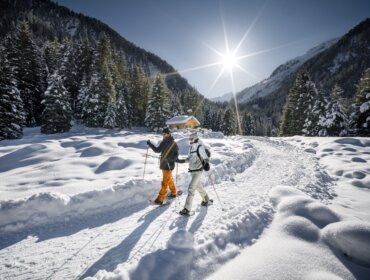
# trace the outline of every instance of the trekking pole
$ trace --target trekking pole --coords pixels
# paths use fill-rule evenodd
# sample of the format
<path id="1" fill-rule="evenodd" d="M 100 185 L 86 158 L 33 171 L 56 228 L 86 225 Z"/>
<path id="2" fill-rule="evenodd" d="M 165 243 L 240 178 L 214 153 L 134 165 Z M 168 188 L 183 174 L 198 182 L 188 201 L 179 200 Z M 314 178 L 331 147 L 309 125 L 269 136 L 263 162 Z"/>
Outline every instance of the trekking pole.
<path id="1" fill-rule="evenodd" d="M 144 181 L 146 166 L 147 160 L 149 147 L 148 145 L 145 158 L 144 168 L 143 175 L 143 179 Z"/>
<path id="2" fill-rule="evenodd" d="M 214 190 L 219 201 L 221 206 L 221 210 L 224 211 L 225 211 L 225 208 L 224 208 L 222 203 L 220 199 L 218 194 L 214 185 L 214 183 L 212 179 L 211 175 L 209 175 L 209 180 L 210 180 Z"/>

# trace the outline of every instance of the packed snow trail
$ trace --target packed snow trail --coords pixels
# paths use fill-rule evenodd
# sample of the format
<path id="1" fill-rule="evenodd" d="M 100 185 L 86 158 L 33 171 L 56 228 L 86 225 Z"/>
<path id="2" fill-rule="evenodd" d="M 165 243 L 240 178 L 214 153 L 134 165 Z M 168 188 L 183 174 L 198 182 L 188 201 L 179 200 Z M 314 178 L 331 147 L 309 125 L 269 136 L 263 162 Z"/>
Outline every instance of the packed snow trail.
<path id="1" fill-rule="evenodd" d="M 199 194 L 195 196 L 193 208 L 196 212 L 194 216 L 186 218 L 175 214 L 184 204 L 189 177 L 184 168 L 179 174 L 179 188 L 185 190 L 184 194 L 168 207 L 149 207 L 146 199 L 130 206 L 79 218 L 40 226 L 36 234 L 4 247 L 0 252 L 0 257 L 5 265 L 1 270 L 1 276 L 7 279 L 81 279 L 91 276 L 99 279 L 119 276 L 145 280 L 161 271 L 161 279 L 170 279 L 173 274 L 183 270 L 183 279 L 201 279 L 213 272 L 224 263 L 239 254 L 243 248 L 257 241 L 260 234 L 273 218 L 274 212 L 268 198 L 268 191 L 273 187 L 280 185 L 296 187 L 314 198 L 324 201 L 331 198 L 330 178 L 318 165 L 313 156 L 280 140 L 272 140 L 265 138 L 234 137 L 223 141 L 230 146 L 224 145 L 209 139 L 205 142 L 210 145 L 213 152 L 226 147 L 230 157 L 235 159 L 222 164 L 217 158 L 213 160 L 211 171 L 204 178 L 205 189 L 214 202 L 209 208 L 201 207 Z M 211 183 L 212 178 L 225 210 L 221 211 L 221 206 Z M 152 187 L 159 190 L 159 185 Z M 246 158 L 246 154 L 254 155 Z"/>

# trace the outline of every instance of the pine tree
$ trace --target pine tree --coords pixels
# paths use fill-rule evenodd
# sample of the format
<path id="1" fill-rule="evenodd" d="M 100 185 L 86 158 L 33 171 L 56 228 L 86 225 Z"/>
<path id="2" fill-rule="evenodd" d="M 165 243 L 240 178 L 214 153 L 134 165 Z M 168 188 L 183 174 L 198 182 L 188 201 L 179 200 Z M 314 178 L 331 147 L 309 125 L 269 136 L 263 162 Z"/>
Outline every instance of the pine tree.
<path id="1" fill-rule="evenodd" d="M 355 111 L 353 115 L 352 115 L 355 131 L 358 135 L 363 136 L 370 136 L 370 67 L 364 73 L 358 84 L 356 94 L 355 107 L 354 105 Z"/>
<path id="2" fill-rule="evenodd" d="M 283 113 L 280 130 L 281 136 L 301 135 L 305 120 L 304 105 L 307 101 L 305 97 L 306 90 L 305 86 L 310 79 L 306 72 L 302 71 L 303 72 L 298 73 L 295 81 L 292 88 L 290 89 Z"/>
<path id="3" fill-rule="evenodd" d="M 45 108 L 42 114 L 42 119 L 41 132 L 46 134 L 59 133 L 69 131 L 71 127 L 72 113 L 68 96 L 68 93 L 63 84 L 63 78 L 56 72 L 50 76 L 48 84 L 49 85 L 44 95 L 46 97 L 43 101 Z"/>
<path id="4" fill-rule="evenodd" d="M 44 50 L 44 57 L 46 68 L 47 73 L 49 76 L 51 75 L 60 69 L 62 57 L 61 52 L 61 48 L 59 43 L 57 39 L 56 38 L 52 41 L 46 43 Z"/>
<path id="5" fill-rule="evenodd" d="M 116 103 L 113 97 L 111 97 L 108 104 L 106 114 L 104 121 L 104 128 L 114 129 L 116 126 L 116 118 L 117 116 Z"/>
<path id="6" fill-rule="evenodd" d="M 16 77 L 19 89 L 24 105 L 26 116 L 26 126 L 35 126 L 41 122 L 41 114 L 43 110 L 43 106 L 41 105 L 42 97 L 42 81 L 41 58 L 38 52 L 36 45 L 33 40 L 31 32 L 27 23 L 25 22 L 21 22 L 18 26 L 17 32 L 14 44 L 15 51 L 15 55 L 17 58 L 15 65 Z"/>
<path id="7" fill-rule="evenodd" d="M 320 132 L 323 128 L 319 124 L 320 120 L 326 117 L 326 108 L 327 102 L 323 94 L 317 90 L 315 83 L 311 81 L 307 81 L 305 86 L 307 94 L 305 104 L 303 104 L 305 120 L 303 125 L 302 134 L 306 136 L 318 136 Z"/>
<path id="8" fill-rule="evenodd" d="M 226 135 L 234 135 L 236 131 L 236 128 L 235 115 L 232 109 L 231 108 L 227 108 L 224 114 L 223 121 L 221 127 L 221 131 Z"/>
<path id="9" fill-rule="evenodd" d="M 80 120 L 84 118 L 83 114 L 85 106 L 89 88 L 86 75 L 84 75 L 84 76 L 79 87 L 79 90 L 76 103 L 75 113 L 77 120 Z"/>
<path id="10" fill-rule="evenodd" d="M 131 117 L 129 113 L 130 104 L 129 96 L 129 92 L 130 76 L 128 70 L 125 54 L 122 50 L 118 55 L 117 72 L 118 74 L 116 82 L 117 97 L 116 106 L 116 110 L 117 112 L 116 117 L 116 121 L 117 125 L 120 129 L 128 127 L 131 127 Z"/>
<path id="11" fill-rule="evenodd" d="M 117 111 L 116 120 L 118 128 L 122 129 L 123 128 L 131 127 L 131 125 L 129 119 L 130 115 L 129 117 L 127 106 L 127 99 L 128 95 L 127 91 L 125 87 L 123 87 L 118 91 L 117 98 L 116 106 Z"/>
<path id="12" fill-rule="evenodd" d="M 208 107 L 205 111 L 204 109 L 204 118 L 203 127 L 206 128 L 210 129 L 212 128 L 212 124 L 211 113 L 209 108 Z"/>
<path id="13" fill-rule="evenodd" d="M 99 118 L 100 109 L 99 102 L 100 93 L 101 77 L 99 73 L 97 72 L 96 67 L 93 67 L 92 74 L 88 87 L 87 92 L 82 110 L 83 121 L 87 127 L 98 127 L 100 122 L 102 122 Z"/>
<path id="14" fill-rule="evenodd" d="M 254 119 L 250 113 L 246 112 L 245 112 L 243 120 L 244 120 L 244 135 L 249 135 L 253 136 L 256 135 L 256 125 L 254 121 Z"/>
<path id="15" fill-rule="evenodd" d="M 133 74 L 131 79 L 130 92 L 130 97 L 133 113 L 132 111 L 133 117 L 133 125 L 138 126 L 143 126 L 145 121 L 146 113 L 146 107 L 148 103 L 148 99 L 150 92 L 150 82 L 145 76 L 142 69 L 138 65 L 134 69 Z"/>
<path id="16" fill-rule="evenodd" d="M 347 114 L 343 105 L 342 106 L 343 94 L 343 89 L 339 85 L 335 85 L 331 92 L 330 99 L 326 108 L 326 113 L 325 118 L 321 118 L 318 124 L 321 128 L 320 136 L 344 136 L 348 134 L 348 126 L 349 122 Z"/>
<path id="17" fill-rule="evenodd" d="M 11 64 L 9 60 L 9 48 L 12 48 L 11 40 L 8 36 L 5 40 L 5 47 L 0 47 L 0 140 L 7 139 L 17 139 L 23 137 L 23 128 L 25 121 L 25 116 L 23 106 L 23 102 L 21 98 L 20 93 L 17 87 L 16 82 Z"/>
<path id="18" fill-rule="evenodd" d="M 60 74 L 64 79 L 64 85 L 67 90 L 69 97 L 71 105 L 73 111 L 75 111 L 78 93 L 81 80 L 78 61 L 76 60 L 77 56 L 77 49 L 73 43 L 67 38 L 64 38 L 61 47 L 61 54 L 62 52 L 61 61 Z"/>
<path id="19" fill-rule="evenodd" d="M 151 95 L 149 99 L 147 109 L 145 121 L 145 125 L 150 128 L 154 131 L 158 131 L 161 128 L 165 126 L 165 123 L 168 118 L 170 114 L 169 110 L 168 97 L 168 91 L 162 78 L 159 74 L 156 78 Z"/>

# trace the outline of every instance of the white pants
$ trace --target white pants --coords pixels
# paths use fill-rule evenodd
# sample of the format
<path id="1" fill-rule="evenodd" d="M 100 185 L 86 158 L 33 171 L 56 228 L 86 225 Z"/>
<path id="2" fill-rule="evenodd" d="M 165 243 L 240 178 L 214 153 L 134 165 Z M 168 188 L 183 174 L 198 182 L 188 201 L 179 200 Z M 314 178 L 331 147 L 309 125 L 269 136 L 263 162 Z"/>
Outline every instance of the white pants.
<path id="1" fill-rule="evenodd" d="M 187 210 L 191 211 L 193 200 L 195 194 L 195 190 L 199 192 L 201 196 L 203 201 L 208 201 L 208 199 L 209 199 L 207 194 L 203 188 L 201 184 L 201 180 L 203 171 L 194 171 L 196 172 L 191 172 L 192 179 L 189 186 L 188 191 L 188 195 L 186 200 L 185 207 Z"/>

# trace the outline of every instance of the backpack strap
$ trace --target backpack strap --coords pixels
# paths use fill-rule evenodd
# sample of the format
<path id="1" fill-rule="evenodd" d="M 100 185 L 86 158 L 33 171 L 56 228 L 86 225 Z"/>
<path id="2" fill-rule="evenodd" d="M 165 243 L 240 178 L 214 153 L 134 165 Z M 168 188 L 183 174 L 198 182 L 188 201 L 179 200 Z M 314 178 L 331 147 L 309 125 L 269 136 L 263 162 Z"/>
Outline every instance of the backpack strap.
<path id="1" fill-rule="evenodd" d="M 167 150 L 160 162 L 161 165 L 163 162 L 167 157 L 169 153 L 175 144 L 175 141 L 173 141 L 173 142 L 169 148 Z"/>

